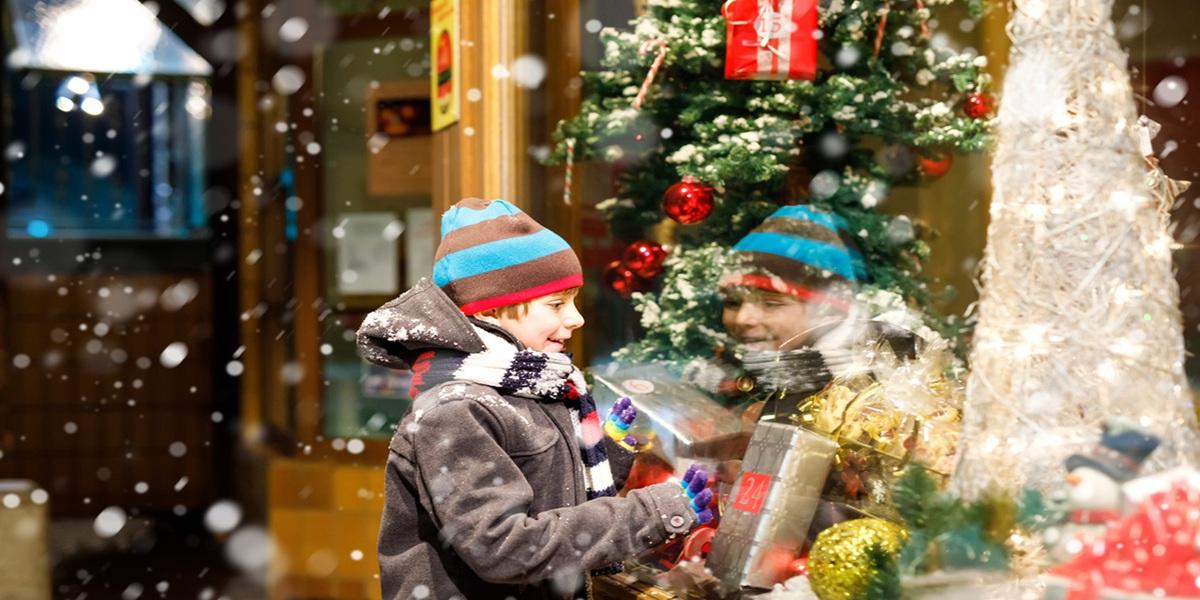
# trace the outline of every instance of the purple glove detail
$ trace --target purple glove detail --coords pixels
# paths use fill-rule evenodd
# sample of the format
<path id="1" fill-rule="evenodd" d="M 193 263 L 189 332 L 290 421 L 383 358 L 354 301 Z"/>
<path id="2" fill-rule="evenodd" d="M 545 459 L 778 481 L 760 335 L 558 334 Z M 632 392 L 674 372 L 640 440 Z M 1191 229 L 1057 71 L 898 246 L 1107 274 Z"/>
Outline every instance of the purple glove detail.
<path id="1" fill-rule="evenodd" d="M 708 481 L 708 475 L 704 470 L 694 465 L 686 471 L 681 484 L 684 489 L 689 500 L 694 499 L 700 492 L 706 488 Z"/>
<path id="2" fill-rule="evenodd" d="M 691 505 L 692 510 L 696 513 L 698 523 L 705 524 L 713 520 L 713 513 L 709 507 L 713 499 L 713 495 L 711 489 L 704 489 L 692 500 Z"/>
<path id="3" fill-rule="evenodd" d="M 626 450 L 635 451 L 638 443 L 637 438 L 629 434 L 630 426 L 638 414 L 629 397 L 623 397 L 614 404 L 604 421 L 603 428 L 606 434 L 613 440 L 626 446 Z"/>
<path id="4" fill-rule="evenodd" d="M 609 410 L 608 420 L 616 427 L 622 431 L 628 430 L 630 426 L 637 416 L 637 410 L 632 404 L 631 399 L 627 397 L 623 397 Z"/>
<path id="5" fill-rule="evenodd" d="M 696 464 L 691 464 L 688 468 L 682 478 L 681 483 L 682 487 L 686 489 L 688 484 L 690 483 L 699 467 L 700 466 Z"/>
<path id="6" fill-rule="evenodd" d="M 681 483 L 689 500 L 689 507 L 696 514 L 698 523 L 704 524 L 713 520 L 713 513 L 709 507 L 713 498 L 713 492 L 707 488 L 708 478 L 707 473 L 694 464 L 685 472 L 684 478 Z"/>

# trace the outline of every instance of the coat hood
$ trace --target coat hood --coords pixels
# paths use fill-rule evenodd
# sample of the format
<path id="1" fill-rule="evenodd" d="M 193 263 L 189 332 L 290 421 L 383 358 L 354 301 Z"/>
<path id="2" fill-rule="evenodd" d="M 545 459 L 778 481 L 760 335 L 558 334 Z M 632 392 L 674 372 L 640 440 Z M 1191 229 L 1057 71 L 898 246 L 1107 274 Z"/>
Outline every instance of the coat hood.
<path id="1" fill-rule="evenodd" d="M 373 363 L 390 368 L 406 368 L 420 351 L 435 349 L 448 349 L 469 353 L 482 352 L 485 346 L 472 325 L 480 324 L 471 320 L 455 305 L 445 293 L 428 279 L 422 278 L 418 283 L 398 297 L 388 302 L 366 316 L 357 332 L 357 348 L 361 357 Z"/>

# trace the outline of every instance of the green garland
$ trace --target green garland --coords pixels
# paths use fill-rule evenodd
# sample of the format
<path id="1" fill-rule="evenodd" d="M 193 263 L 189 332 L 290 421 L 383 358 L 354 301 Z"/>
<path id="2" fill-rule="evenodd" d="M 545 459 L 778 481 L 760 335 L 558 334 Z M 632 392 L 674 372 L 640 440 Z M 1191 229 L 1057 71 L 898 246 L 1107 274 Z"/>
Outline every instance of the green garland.
<path id="1" fill-rule="evenodd" d="M 927 0 L 920 9 L 917 0 L 821 0 L 819 71 L 814 81 L 730 81 L 724 79 L 725 23 L 720 11 L 724 0 L 651 0 L 645 14 L 632 22 L 630 29 L 603 29 L 603 71 L 582 73 L 586 92 L 578 116 L 558 123 L 551 162 L 565 162 L 567 139 L 575 139 L 577 160 L 599 160 L 621 166 L 617 195 L 598 204 L 617 238 L 631 242 L 663 219 L 661 200 L 664 190 L 689 174 L 715 188 L 715 209 L 703 223 L 680 228 L 658 297 L 636 297 L 646 337 L 619 352 L 621 359 L 681 362 L 709 354 L 722 340 L 715 284 L 720 272 L 717 247 L 728 247 L 779 206 L 803 201 L 840 213 L 858 236 L 872 286 L 896 292 L 923 310 L 934 300 L 919 272 L 929 248 L 912 233 L 912 226 L 874 209 L 892 186 L 918 183 L 920 174 L 887 158 L 898 154 L 934 154 L 979 151 L 988 144 L 988 121 L 966 117 L 960 107 L 967 95 L 987 91 L 986 60 L 933 45 L 920 33 L 931 17 L 931 8 L 960 3 L 978 17 L 984 0 Z M 638 52 L 644 41 L 663 39 L 669 49 L 640 111 L 630 106 L 655 56 Z M 951 336 L 960 325 L 949 319 L 931 318 L 932 327 Z M 880 55 L 873 54 L 877 31 L 887 15 Z M 818 152 L 822 146 L 846 148 L 844 154 Z"/>
<path id="2" fill-rule="evenodd" d="M 1062 520 L 1061 508 L 1049 506 L 1039 492 L 1027 489 L 1018 499 L 995 494 L 986 494 L 969 502 L 940 490 L 936 480 L 922 466 L 908 466 L 898 479 L 892 491 L 893 502 L 909 534 L 897 560 L 891 567 L 893 571 L 879 576 L 889 579 L 900 574 L 911 575 L 940 570 L 976 569 L 983 570 L 1003 570 L 1008 568 L 1010 555 L 1006 542 L 1014 531 L 1036 532 Z"/>

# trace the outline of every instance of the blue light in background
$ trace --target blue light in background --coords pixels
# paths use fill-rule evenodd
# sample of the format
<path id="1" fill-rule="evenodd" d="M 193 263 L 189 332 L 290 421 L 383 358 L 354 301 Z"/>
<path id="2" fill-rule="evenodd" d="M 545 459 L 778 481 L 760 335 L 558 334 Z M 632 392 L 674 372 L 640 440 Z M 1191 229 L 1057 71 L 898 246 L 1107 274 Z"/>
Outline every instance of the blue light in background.
<path id="1" fill-rule="evenodd" d="M 300 204 L 299 199 L 295 197 L 295 172 L 290 165 L 283 169 L 279 176 L 279 181 L 284 190 L 285 202 L 285 239 L 289 241 L 295 241 L 298 237 L 298 212 Z"/>
<path id="2" fill-rule="evenodd" d="M 51 227 L 49 223 L 40 219 L 34 219 L 29 222 L 26 228 L 27 233 L 32 237 L 39 238 L 45 238 L 51 233 Z"/>

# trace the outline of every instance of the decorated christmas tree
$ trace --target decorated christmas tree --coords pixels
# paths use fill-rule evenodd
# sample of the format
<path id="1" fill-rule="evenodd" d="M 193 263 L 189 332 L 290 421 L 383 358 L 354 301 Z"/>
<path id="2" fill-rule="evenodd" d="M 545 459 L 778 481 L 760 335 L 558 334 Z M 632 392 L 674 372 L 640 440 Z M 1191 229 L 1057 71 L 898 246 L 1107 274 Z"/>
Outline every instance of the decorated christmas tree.
<path id="1" fill-rule="evenodd" d="M 632 264 L 614 266 L 608 281 L 621 289 L 644 286 L 657 269 L 654 245 L 634 244 L 668 216 L 678 222 L 657 293 L 633 294 L 646 334 L 618 354 L 623 359 L 681 361 L 708 354 L 722 339 L 716 290 L 726 249 L 781 205 L 810 204 L 839 214 L 864 257 L 869 284 L 925 309 L 932 295 L 919 270 L 928 252 L 911 220 L 877 210 L 894 186 L 921 184 L 946 172 L 954 153 L 980 150 L 986 142 L 991 99 L 986 93 L 985 59 L 972 51 L 958 51 L 934 32 L 938 24 L 935 12 L 964 2 L 973 18 L 980 16 L 982 0 L 650 0 L 644 14 L 625 28 L 602 30 L 603 70 L 583 73 L 585 95 L 578 117 L 559 123 L 555 161 L 601 160 L 618 166 L 617 195 L 599 203 L 616 237 L 631 245 Z M 954 320 L 934 318 L 930 325 L 944 332 L 954 329 Z"/>

